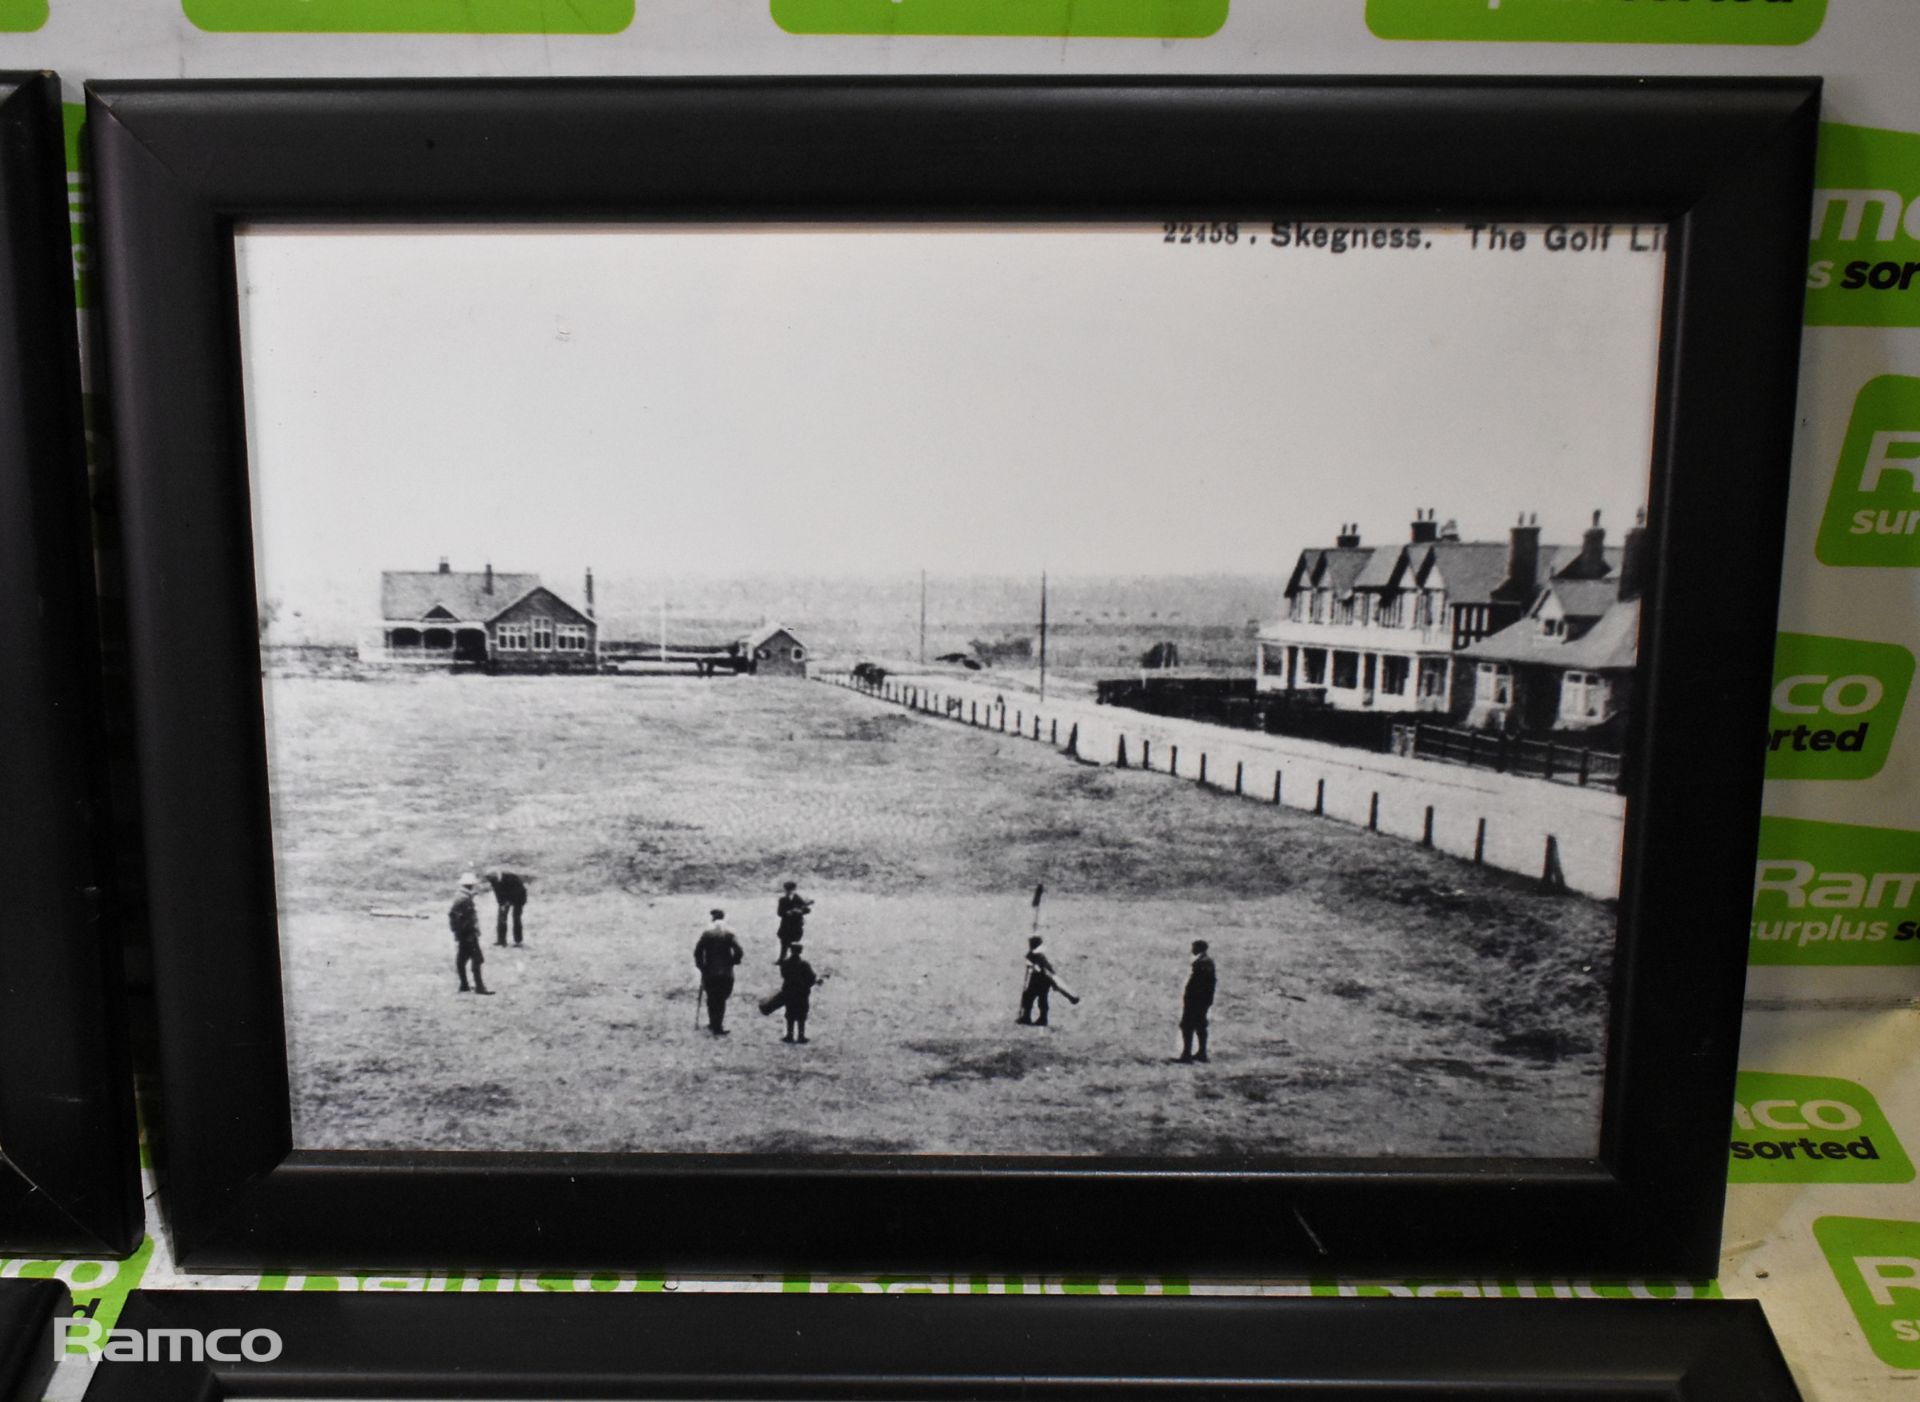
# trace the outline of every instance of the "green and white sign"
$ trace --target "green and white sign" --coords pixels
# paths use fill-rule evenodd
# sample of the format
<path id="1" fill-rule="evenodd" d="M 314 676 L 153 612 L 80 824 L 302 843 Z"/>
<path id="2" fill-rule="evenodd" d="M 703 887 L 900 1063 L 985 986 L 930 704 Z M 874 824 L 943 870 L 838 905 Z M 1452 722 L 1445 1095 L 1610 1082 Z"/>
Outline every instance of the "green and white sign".
<path id="1" fill-rule="evenodd" d="M 1920 1369 L 1920 1222 L 1831 1216 L 1814 1221 L 1814 1235 L 1871 1348 L 1882 1362 L 1899 1369 Z"/>
<path id="2" fill-rule="evenodd" d="M 1750 963 L 1758 965 L 1894 965 L 1920 963 L 1920 832 L 1765 816 L 1761 825 L 1750 935 Z"/>
<path id="3" fill-rule="evenodd" d="M 1623 43 L 1790 45 L 1804 43 L 1820 29 L 1827 12 L 1827 0 L 1367 0 L 1366 16 L 1369 29 L 1382 39 Z"/>
<path id="4" fill-rule="evenodd" d="M 1310 1293 L 1315 1296 L 1350 1298 L 1607 1299 L 1657 1299 L 1722 1298 L 1716 1282 L 1601 1281 L 1557 1279 L 1547 1281 L 1444 1278 L 1424 1278 L 1393 1282 L 1313 1282 Z"/>
<path id="5" fill-rule="evenodd" d="M 1038 37 L 1204 38 L 1217 32 L 1226 21 L 1230 0 L 771 0 L 771 16 L 780 27 L 794 34 L 954 35 Z"/>
<path id="6" fill-rule="evenodd" d="M 217 32 L 614 34 L 626 29 L 634 17 L 634 0 L 181 0 L 186 17 L 200 29 Z"/>
<path id="7" fill-rule="evenodd" d="M 1915 656 L 1901 645 L 1783 632 L 1777 638 L 1767 753 L 1766 777 L 1776 780 L 1856 780 L 1872 777 L 1884 767 L 1915 671 Z"/>
<path id="8" fill-rule="evenodd" d="M 29 32 L 37 30 L 45 25 L 49 16 L 48 0 L 0 0 L 0 32 Z"/>
<path id="9" fill-rule="evenodd" d="M 1854 401 L 1816 542 L 1816 554 L 1822 563 L 1835 566 L 1920 567 L 1920 377 L 1884 374 L 1866 383 Z"/>
<path id="10" fill-rule="evenodd" d="M 1920 134 L 1823 123 L 1816 166 L 1805 316 L 1808 325 L 1920 326 Z"/>
<path id="11" fill-rule="evenodd" d="M 1738 1076 L 1730 1153 L 1729 1183 L 1906 1183 L 1915 1179 L 1914 1167 L 1872 1094 L 1863 1087 L 1845 1079 L 1742 1071 Z"/>

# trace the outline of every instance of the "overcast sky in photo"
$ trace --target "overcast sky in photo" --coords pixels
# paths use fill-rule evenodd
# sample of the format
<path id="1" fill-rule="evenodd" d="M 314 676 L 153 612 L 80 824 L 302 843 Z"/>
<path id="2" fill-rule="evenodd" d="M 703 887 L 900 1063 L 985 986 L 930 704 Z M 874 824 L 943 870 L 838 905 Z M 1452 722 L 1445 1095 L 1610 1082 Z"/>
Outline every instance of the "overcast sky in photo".
<path id="1" fill-rule="evenodd" d="M 1424 249 L 1331 252 L 1269 247 L 1263 223 L 1232 245 L 1169 246 L 1157 225 L 1001 229 L 670 226 L 518 229 L 250 226 L 236 240 L 261 593 L 297 608 L 363 582 L 370 619 L 381 569 L 480 568 L 538 573 L 573 593 L 585 565 L 602 574 L 1060 574 L 1284 573 L 1296 551 L 1357 520 L 1367 541 L 1403 540 L 1416 507 L 1458 520 L 1465 538 L 1501 538 L 1520 511 L 1538 512 L 1546 540 L 1573 542 L 1598 508 L 1614 541 L 1645 502 L 1664 258 L 1626 250 L 1623 233 L 1609 252 L 1475 251 L 1464 232 L 1427 230 Z"/>

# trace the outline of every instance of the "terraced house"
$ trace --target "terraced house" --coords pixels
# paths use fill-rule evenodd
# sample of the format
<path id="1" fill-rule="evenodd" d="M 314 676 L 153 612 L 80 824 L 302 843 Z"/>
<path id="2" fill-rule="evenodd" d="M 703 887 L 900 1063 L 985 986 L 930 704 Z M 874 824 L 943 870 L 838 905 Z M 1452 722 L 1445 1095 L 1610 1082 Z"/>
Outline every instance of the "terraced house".
<path id="1" fill-rule="evenodd" d="M 1484 728 L 1546 730 L 1600 725 L 1624 709 L 1626 684 L 1638 651 L 1638 584 L 1622 566 L 1638 559 L 1642 527 L 1635 526 L 1622 547 L 1608 547 L 1597 515 L 1578 545 L 1542 544 L 1537 517 L 1522 516 L 1503 540 L 1462 541 L 1457 526 L 1426 509 L 1415 513 L 1407 543 L 1363 546 L 1356 527 L 1343 527 L 1332 546 L 1302 549 L 1284 592 L 1283 616 L 1262 628 L 1257 652 L 1256 688 L 1263 692 L 1287 692 L 1340 709 L 1408 713 Z"/>

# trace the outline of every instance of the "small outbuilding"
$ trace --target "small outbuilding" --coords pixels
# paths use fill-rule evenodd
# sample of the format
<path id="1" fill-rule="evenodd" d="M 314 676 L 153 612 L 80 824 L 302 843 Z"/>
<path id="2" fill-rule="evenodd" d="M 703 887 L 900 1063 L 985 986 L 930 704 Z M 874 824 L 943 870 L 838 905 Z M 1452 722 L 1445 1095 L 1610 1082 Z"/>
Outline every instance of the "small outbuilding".
<path id="1" fill-rule="evenodd" d="M 788 628 L 778 624 L 767 624 L 742 638 L 740 644 L 748 672 L 759 676 L 806 677 L 808 652 L 805 646 Z"/>

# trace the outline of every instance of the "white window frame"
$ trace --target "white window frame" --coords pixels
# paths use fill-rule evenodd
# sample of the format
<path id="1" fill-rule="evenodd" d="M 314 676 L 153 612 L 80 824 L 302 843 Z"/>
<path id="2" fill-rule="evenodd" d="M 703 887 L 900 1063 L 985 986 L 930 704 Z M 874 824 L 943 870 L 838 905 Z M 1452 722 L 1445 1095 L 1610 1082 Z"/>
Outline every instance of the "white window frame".
<path id="1" fill-rule="evenodd" d="M 531 640 L 531 649 L 535 651 L 549 652 L 554 650 L 555 624 L 551 618 L 536 617 L 530 622 Z"/>
<path id="2" fill-rule="evenodd" d="M 1511 707 L 1513 695 L 1511 670 L 1503 664 L 1483 662 L 1477 664 L 1476 696 L 1494 709 L 1507 709 Z"/>
<path id="3" fill-rule="evenodd" d="M 1596 673 L 1580 671 L 1568 671 L 1563 678 L 1561 701 L 1561 713 L 1564 717 L 1583 720 L 1599 720 L 1604 718 L 1608 692 L 1605 678 Z"/>
<path id="4" fill-rule="evenodd" d="M 529 632 L 528 625 L 522 623 L 500 624 L 496 631 L 496 647 L 501 651 L 523 652 L 529 650 Z"/>
<path id="5" fill-rule="evenodd" d="M 555 630 L 555 651 L 584 652 L 589 649 L 588 630 L 584 625 L 574 624 L 557 624 Z"/>

